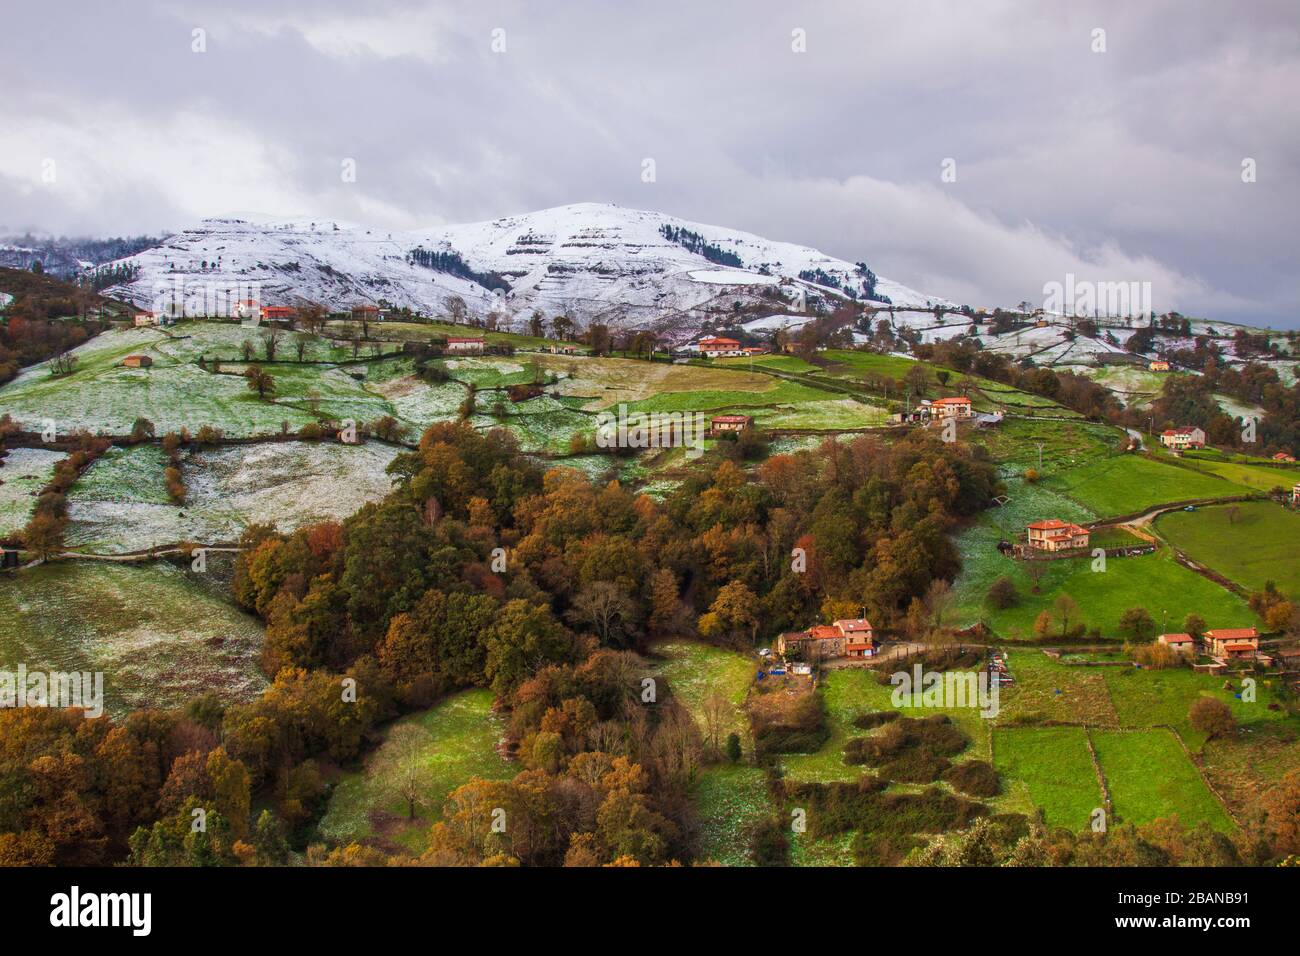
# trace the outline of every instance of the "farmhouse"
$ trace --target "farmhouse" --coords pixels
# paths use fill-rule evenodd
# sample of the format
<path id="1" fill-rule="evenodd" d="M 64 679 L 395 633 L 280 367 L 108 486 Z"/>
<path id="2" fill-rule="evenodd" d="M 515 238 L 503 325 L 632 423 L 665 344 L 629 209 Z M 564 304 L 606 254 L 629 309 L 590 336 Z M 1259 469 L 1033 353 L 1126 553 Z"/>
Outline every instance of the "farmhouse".
<path id="1" fill-rule="evenodd" d="M 739 415 L 721 415 L 712 417 L 710 423 L 711 431 L 715 433 L 724 432 L 730 432 L 739 433 L 748 430 L 752 425 L 753 420 L 751 416 Z"/>
<path id="2" fill-rule="evenodd" d="M 257 317 L 261 315 L 259 303 L 255 300 L 247 299 L 237 301 L 234 306 L 232 312 L 232 316 L 242 320 Z"/>
<path id="3" fill-rule="evenodd" d="M 292 307 L 286 306 L 262 306 L 260 309 L 260 317 L 261 321 L 273 322 L 291 322 L 295 316 L 295 311 Z"/>
<path id="4" fill-rule="evenodd" d="M 485 347 L 485 340 L 481 337 L 448 337 L 445 351 L 452 354 L 483 354 Z"/>
<path id="5" fill-rule="evenodd" d="M 1053 552 L 1087 548 L 1090 540 L 1090 532 L 1081 526 L 1058 519 L 1049 519 L 1027 525 L 1027 539 L 1029 547 L 1034 550 Z"/>
<path id="6" fill-rule="evenodd" d="M 973 407 L 970 399 L 964 396 L 935 399 L 930 406 L 932 415 L 937 418 L 971 418 L 973 411 Z"/>
<path id="7" fill-rule="evenodd" d="M 1190 448 L 1203 448 L 1206 440 L 1205 432 L 1197 426 L 1184 426 L 1163 431 L 1159 440 L 1168 448 L 1179 450 Z"/>
<path id="8" fill-rule="evenodd" d="M 122 362 L 123 366 L 131 368 L 149 368 L 153 363 L 152 357 L 138 354 L 133 354 L 125 357 Z"/>
<path id="9" fill-rule="evenodd" d="M 549 347 L 552 354 L 570 355 L 574 355 L 578 352 L 576 346 L 569 344 L 553 344 Z"/>
<path id="10" fill-rule="evenodd" d="M 728 338 L 705 338 L 700 341 L 698 348 L 700 353 L 706 358 L 729 357 L 738 357 L 746 354 L 739 341 Z"/>
<path id="11" fill-rule="evenodd" d="M 1285 452 L 1277 452 L 1272 457 L 1274 461 L 1286 463 L 1294 463 L 1297 459 L 1290 454 Z"/>
<path id="12" fill-rule="evenodd" d="M 1207 630 L 1204 637 L 1207 649 L 1212 656 L 1224 658 L 1252 658 L 1258 651 L 1259 639 L 1257 629 L 1252 628 L 1236 628 Z"/>
<path id="13" fill-rule="evenodd" d="M 1192 654 L 1195 650 L 1195 640 L 1189 633 L 1170 633 L 1158 635 L 1157 641 L 1168 646 L 1181 653 Z"/>
<path id="14" fill-rule="evenodd" d="M 778 652 L 784 655 L 797 655 L 809 660 L 821 660 L 841 658 L 868 658 L 874 656 L 876 649 L 873 627 L 866 618 L 837 620 L 832 625 L 815 625 L 806 631 L 785 633 L 779 636 L 777 643 Z"/>
<path id="15" fill-rule="evenodd" d="M 376 322 L 380 321 L 382 317 L 378 306 L 369 304 L 362 304 L 351 307 L 351 317 L 353 321 L 366 322 Z"/>
<path id="16" fill-rule="evenodd" d="M 1170 365 L 1168 361 L 1162 360 L 1153 360 L 1147 365 L 1150 372 L 1166 372 L 1170 371 Z"/>
<path id="17" fill-rule="evenodd" d="M 159 318 L 153 311 L 143 310 L 135 315 L 134 320 L 134 326 L 139 327 L 155 326 L 159 325 Z"/>

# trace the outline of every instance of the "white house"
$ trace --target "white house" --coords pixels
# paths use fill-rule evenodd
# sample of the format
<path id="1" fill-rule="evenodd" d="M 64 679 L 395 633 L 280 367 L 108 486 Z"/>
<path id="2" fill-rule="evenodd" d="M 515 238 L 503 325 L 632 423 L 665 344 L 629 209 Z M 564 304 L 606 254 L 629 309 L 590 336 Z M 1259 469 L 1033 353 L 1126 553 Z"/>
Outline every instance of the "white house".
<path id="1" fill-rule="evenodd" d="M 1191 448 L 1204 448 L 1206 441 L 1206 433 L 1197 426 L 1183 426 L 1178 428 L 1163 431 L 1160 437 L 1160 442 L 1170 449 L 1179 450 Z"/>

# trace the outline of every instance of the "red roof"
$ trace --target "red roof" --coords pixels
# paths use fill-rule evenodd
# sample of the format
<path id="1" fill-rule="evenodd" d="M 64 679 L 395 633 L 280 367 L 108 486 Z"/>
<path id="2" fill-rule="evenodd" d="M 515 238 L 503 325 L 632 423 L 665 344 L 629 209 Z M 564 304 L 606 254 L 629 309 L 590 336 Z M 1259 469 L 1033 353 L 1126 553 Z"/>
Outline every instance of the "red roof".
<path id="1" fill-rule="evenodd" d="M 721 415 L 711 417 L 711 423 L 734 424 L 745 424 L 752 420 L 750 416 L 738 415 Z"/>
<path id="2" fill-rule="evenodd" d="M 293 307 L 283 306 L 264 306 L 261 311 L 265 315 L 287 315 L 294 312 Z"/>
<path id="3" fill-rule="evenodd" d="M 352 311 L 378 312 L 379 308 L 375 305 L 364 304 L 362 305 L 354 306 Z"/>
<path id="4" fill-rule="evenodd" d="M 845 646 L 846 650 L 854 651 L 855 650 L 868 650 L 872 649 L 873 645 L 870 641 L 865 643 L 847 643 Z"/>
<path id="5" fill-rule="evenodd" d="M 1060 531 L 1067 532 L 1072 535 L 1079 534 L 1087 534 L 1088 530 L 1081 526 L 1058 519 L 1049 519 L 1027 525 L 1028 529 L 1044 531 Z"/>
<path id="6" fill-rule="evenodd" d="M 935 400 L 930 404 L 934 405 L 968 405 L 972 403 L 970 398 L 960 397 L 948 397 Z"/>
<path id="7" fill-rule="evenodd" d="M 1295 461 L 1295 458 L 1290 454 L 1283 452 L 1274 453 L 1273 459 L 1279 461 Z"/>
<path id="8" fill-rule="evenodd" d="M 739 341 L 727 338 L 705 338 L 700 340 L 699 347 L 702 349 L 710 348 L 721 349 L 736 349 L 740 347 Z"/>
<path id="9" fill-rule="evenodd" d="M 816 640 L 835 639 L 843 638 L 843 634 L 836 627 L 829 625 L 815 625 L 807 631 L 809 637 Z"/>
<path id="10" fill-rule="evenodd" d="M 482 344 L 485 340 L 480 337 L 449 337 L 447 340 L 448 344 L 459 343 L 475 343 Z"/>
<path id="11" fill-rule="evenodd" d="M 1225 651 L 1234 651 L 1255 650 L 1255 646 L 1248 643 L 1235 643 L 1231 644 L 1227 644 L 1223 647 Z"/>
<path id="12" fill-rule="evenodd" d="M 1216 640 L 1258 639 L 1258 631 L 1253 627 L 1248 628 L 1234 628 L 1210 630 L 1206 632 L 1206 637 Z"/>
<path id="13" fill-rule="evenodd" d="M 1172 633 L 1170 634 L 1163 634 L 1158 637 L 1160 641 L 1167 644 L 1193 643 L 1193 639 L 1190 634 L 1184 633 Z"/>
<path id="14" fill-rule="evenodd" d="M 1195 426 L 1182 426 L 1174 429 L 1169 429 L 1162 432 L 1163 436 L 1185 435 L 1189 435 L 1196 431 L 1201 431 Z"/>
<path id="15" fill-rule="evenodd" d="M 863 618 L 859 619 L 842 619 L 834 622 L 834 626 L 838 628 L 847 635 L 857 633 L 870 632 L 874 630 L 869 620 Z"/>

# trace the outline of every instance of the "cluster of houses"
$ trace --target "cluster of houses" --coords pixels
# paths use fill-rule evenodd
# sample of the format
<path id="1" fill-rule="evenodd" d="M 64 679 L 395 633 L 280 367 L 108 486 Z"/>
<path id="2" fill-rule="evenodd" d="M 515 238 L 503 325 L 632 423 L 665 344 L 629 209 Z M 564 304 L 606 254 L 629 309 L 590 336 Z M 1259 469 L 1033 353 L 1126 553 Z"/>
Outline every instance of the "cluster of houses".
<path id="1" fill-rule="evenodd" d="M 952 396 L 933 400 L 923 399 L 916 407 L 905 412 L 896 413 L 893 417 L 895 421 L 900 423 L 940 421 L 947 419 L 969 420 L 975 417 L 972 400 L 964 396 Z"/>
<path id="2" fill-rule="evenodd" d="M 838 620 L 828 625 L 816 625 L 804 631 L 783 633 L 778 638 L 777 651 L 784 656 L 800 658 L 805 661 L 818 661 L 834 659 L 865 659 L 874 657 L 878 649 L 873 626 L 866 618 Z"/>
<path id="3" fill-rule="evenodd" d="M 1207 630 L 1199 642 L 1189 633 L 1160 634 L 1156 640 L 1181 653 L 1193 656 L 1200 652 L 1223 661 L 1254 658 L 1259 652 L 1259 635 L 1256 627 L 1244 628 L 1231 628 Z"/>

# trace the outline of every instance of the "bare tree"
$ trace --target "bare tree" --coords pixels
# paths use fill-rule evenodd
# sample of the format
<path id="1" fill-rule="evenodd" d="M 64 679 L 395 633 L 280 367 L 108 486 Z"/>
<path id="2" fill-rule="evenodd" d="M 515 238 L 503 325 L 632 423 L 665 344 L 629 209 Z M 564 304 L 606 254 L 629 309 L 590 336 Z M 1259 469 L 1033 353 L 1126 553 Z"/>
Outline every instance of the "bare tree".
<path id="1" fill-rule="evenodd" d="M 432 766 L 428 751 L 431 741 L 430 735 L 417 723 L 398 724 L 392 731 L 372 762 L 370 776 L 387 798 L 405 803 L 409 819 L 414 820 L 417 807 L 428 806 L 432 779 Z"/>

